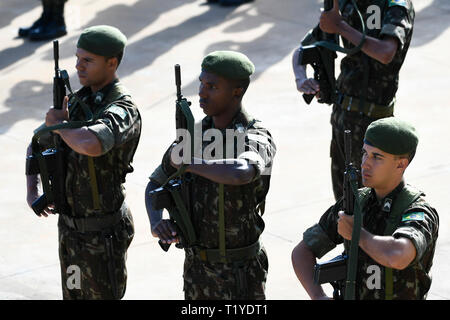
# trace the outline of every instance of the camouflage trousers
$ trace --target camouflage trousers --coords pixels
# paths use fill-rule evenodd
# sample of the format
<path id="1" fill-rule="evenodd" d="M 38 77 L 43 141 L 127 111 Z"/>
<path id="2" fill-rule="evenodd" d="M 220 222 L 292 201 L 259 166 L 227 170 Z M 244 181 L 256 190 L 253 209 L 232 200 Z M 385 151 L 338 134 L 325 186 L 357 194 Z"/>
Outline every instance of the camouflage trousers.
<path id="1" fill-rule="evenodd" d="M 202 261 L 190 254 L 186 253 L 184 268 L 184 291 L 186 300 L 265 300 L 265 286 L 268 270 L 268 262 L 267 255 L 263 247 L 256 256 L 240 263 L 210 263 Z"/>
<path id="2" fill-rule="evenodd" d="M 88 232 L 82 233 L 72 230 L 65 225 L 64 221 L 60 217 L 58 222 L 59 236 L 59 252 L 63 298 L 72 300 L 85 299 L 102 299 L 106 300 L 117 299 L 121 299 L 125 293 L 127 279 L 126 260 L 127 250 L 131 242 L 134 235 L 134 229 L 132 217 L 129 210 L 124 218 L 115 226 L 108 230 L 100 232 Z"/>
<path id="3" fill-rule="evenodd" d="M 332 139 L 330 149 L 332 182 L 333 190 L 336 201 L 342 197 L 343 193 L 343 183 L 345 167 L 344 134 L 344 130 L 351 130 L 352 134 L 352 142 L 351 149 L 352 155 L 351 159 L 355 167 L 360 170 L 362 157 L 361 152 L 363 145 L 365 132 L 370 123 L 378 119 L 379 118 L 370 118 L 365 115 L 361 115 L 357 112 L 353 112 L 344 110 L 339 106 L 334 103 L 331 117 L 332 133 Z M 362 187 L 361 177 L 359 174 L 359 186 Z"/>

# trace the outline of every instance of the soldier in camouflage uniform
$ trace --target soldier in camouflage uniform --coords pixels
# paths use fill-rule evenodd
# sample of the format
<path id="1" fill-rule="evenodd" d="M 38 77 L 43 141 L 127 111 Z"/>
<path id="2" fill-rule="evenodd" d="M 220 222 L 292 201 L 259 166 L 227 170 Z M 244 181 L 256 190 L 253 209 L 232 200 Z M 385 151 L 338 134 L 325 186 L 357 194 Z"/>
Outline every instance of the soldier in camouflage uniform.
<path id="1" fill-rule="evenodd" d="M 261 216 L 264 211 L 264 201 L 269 188 L 270 170 L 276 150 L 270 134 L 259 121 L 250 116 L 242 107 L 241 100 L 249 84 L 249 76 L 253 73 L 254 67 L 250 60 L 243 54 L 229 51 L 218 51 L 210 54 L 203 59 L 199 91 L 200 105 L 206 116 L 199 124 L 202 136 L 201 153 L 203 157 L 197 165 L 195 161 L 188 165 L 186 171 L 192 174 L 192 210 L 190 217 L 197 236 L 196 244 L 185 248 L 184 279 L 185 299 L 265 299 L 265 285 L 268 269 L 268 258 L 259 238 L 264 229 L 264 223 Z M 154 213 L 146 195 L 153 235 L 168 243 L 177 241 L 176 230 L 170 220 L 161 220 L 161 213 Z M 174 173 L 179 166 L 171 158 L 171 147 L 162 159 L 162 165 L 153 173 L 146 193 L 162 183 L 155 178 L 162 174 L 166 177 Z M 214 129 L 217 135 L 223 138 L 223 152 L 220 157 L 215 157 L 212 151 L 210 159 L 206 156 L 212 140 L 205 135 Z M 243 139 L 227 141 L 225 132 L 230 131 L 242 134 Z M 223 187 L 223 208 L 224 226 L 220 221 L 220 189 L 221 183 Z M 244 145 L 239 146 L 240 140 Z"/>
<path id="2" fill-rule="evenodd" d="M 355 2 L 366 23 L 367 36 L 361 51 L 343 58 L 341 62 L 341 72 L 336 83 L 338 92 L 331 116 L 332 138 L 330 150 L 333 190 L 336 201 L 342 196 L 342 180 L 344 169 L 344 142 L 343 134 L 345 129 L 351 130 L 353 135 L 352 142 L 352 162 L 359 167 L 363 135 L 368 125 L 376 119 L 393 116 L 394 112 L 395 95 L 398 88 L 399 72 L 407 53 L 412 36 L 415 13 L 411 0 L 359 0 Z M 323 12 L 320 18 L 320 24 L 309 33 L 302 42 L 302 47 L 323 39 L 323 32 L 340 35 L 345 48 L 350 48 L 359 44 L 362 38 L 360 19 L 355 8 L 350 0 L 334 0 L 334 10 Z M 300 48 L 293 53 L 293 65 L 297 88 L 301 93 L 316 94 L 320 89 L 318 83 L 313 79 L 308 79 L 306 75 L 306 66 L 301 66 L 298 62 Z"/>
<path id="3" fill-rule="evenodd" d="M 424 193 L 405 183 L 403 177 L 404 172 L 414 156 L 418 140 L 417 134 L 412 126 L 396 118 L 391 117 L 378 120 L 370 124 L 365 135 L 361 168 L 363 184 L 366 188 L 359 189 L 358 193 L 362 207 L 362 224 L 357 263 L 356 284 L 356 299 L 364 300 L 373 299 L 425 299 L 431 285 L 430 273 L 438 235 L 439 218 L 435 209 L 426 202 Z M 293 250 L 292 261 L 296 274 L 312 299 L 325 299 L 326 297 L 321 287 L 312 282 L 315 258 L 320 258 L 339 244 L 352 239 L 353 217 L 343 213 L 343 198 L 325 212 L 319 222 L 304 232 L 302 242 Z M 391 232 L 387 232 L 389 224 Z M 386 277 L 390 272 L 391 278 Z"/>
<path id="4" fill-rule="evenodd" d="M 83 86 L 78 92 L 65 98 L 63 110 L 51 108 L 46 115 L 46 126 L 69 122 L 86 120 L 86 114 L 80 101 L 84 102 L 93 114 L 93 119 L 90 124 L 78 129 L 62 129 L 53 131 L 61 137 L 65 146 L 64 157 L 67 164 L 65 184 L 67 207 L 59 216 L 58 226 L 59 234 L 59 251 L 64 299 L 121 299 L 125 292 L 127 276 L 125 263 L 127 250 L 134 235 L 133 221 L 130 210 L 124 201 L 125 196 L 123 184 L 127 173 L 133 171 L 131 163 L 139 141 L 141 129 L 141 118 L 138 110 L 130 95 L 117 77 L 116 70 L 122 58 L 127 38 L 116 28 L 108 26 L 94 26 L 83 31 L 77 43 L 77 69 L 80 82 Z M 27 176 L 28 191 L 27 200 L 30 205 L 37 197 L 37 176 Z M 40 214 L 46 216 L 52 213 L 53 209 L 51 205 Z M 43 137 L 39 143 L 45 148 L 50 140 Z M 79 279 L 75 278 L 74 270 L 79 271 Z"/>

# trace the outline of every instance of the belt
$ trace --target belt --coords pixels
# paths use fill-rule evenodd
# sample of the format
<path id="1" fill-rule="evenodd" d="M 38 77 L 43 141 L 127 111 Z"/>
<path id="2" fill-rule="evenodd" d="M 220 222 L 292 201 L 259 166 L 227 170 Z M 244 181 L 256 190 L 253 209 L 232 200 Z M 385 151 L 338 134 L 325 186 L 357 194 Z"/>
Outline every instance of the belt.
<path id="1" fill-rule="evenodd" d="M 258 241 L 249 246 L 239 248 L 231 249 L 226 249 L 225 254 L 226 263 L 231 263 L 250 259 L 257 255 L 261 249 L 261 245 L 259 241 Z M 185 248 L 186 252 L 195 256 L 202 261 L 211 263 L 215 263 L 224 262 L 220 253 L 220 249 L 208 249 L 197 247 L 191 247 L 189 248 Z"/>
<path id="2" fill-rule="evenodd" d="M 60 217 L 66 226 L 76 231 L 81 233 L 88 232 L 97 232 L 105 230 L 111 228 L 120 222 L 123 216 L 123 212 L 127 212 L 121 209 L 126 204 L 122 204 L 122 206 L 119 211 L 112 214 L 107 214 L 99 216 L 87 217 L 83 217 L 77 218 L 66 215 L 60 215 Z"/>
<path id="3" fill-rule="evenodd" d="M 384 105 L 380 105 L 372 102 L 365 102 L 363 106 L 362 110 L 360 110 L 360 99 L 342 94 L 338 92 L 337 104 L 344 110 L 351 112 L 360 112 L 367 116 L 371 118 L 383 118 L 392 116 L 394 108 L 395 102 L 395 97 L 392 101 L 388 106 Z"/>

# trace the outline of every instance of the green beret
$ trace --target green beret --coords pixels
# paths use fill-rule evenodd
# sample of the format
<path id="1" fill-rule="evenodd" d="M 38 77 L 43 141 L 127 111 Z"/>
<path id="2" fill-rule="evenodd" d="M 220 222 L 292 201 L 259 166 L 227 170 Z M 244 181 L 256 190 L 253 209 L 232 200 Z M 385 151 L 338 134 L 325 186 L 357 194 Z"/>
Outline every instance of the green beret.
<path id="1" fill-rule="evenodd" d="M 397 155 L 403 155 L 415 151 L 418 143 L 418 136 L 414 127 L 406 122 L 394 117 L 389 117 L 377 120 L 371 123 L 367 128 L 364 139 L 364 143 L 375 147 L 390 154 Z"/>
<path id="2" fill-rule="evenodd" d="M 124 50 L 127 40 L 126 36 L 118 29 L 114 27 L 105 25 L 100 25 L 87 28 L 81 34 L 78 40 L 77 47 L 85 50 L 97 55 L 108 57 L 115 56 Z"/>
<path id="3" fill-rule="evenodd" d="M 225 78 L 230 79 L 234 79 L 239 80 L 248 79 L 249 77 L 255 70 L 254 64 L 251 62 L 247 56 L 241 53 L 232 51 L 216 51 L 209 54 L 204 58 L 201 66 L 204 71 L 216 74 Z"/>

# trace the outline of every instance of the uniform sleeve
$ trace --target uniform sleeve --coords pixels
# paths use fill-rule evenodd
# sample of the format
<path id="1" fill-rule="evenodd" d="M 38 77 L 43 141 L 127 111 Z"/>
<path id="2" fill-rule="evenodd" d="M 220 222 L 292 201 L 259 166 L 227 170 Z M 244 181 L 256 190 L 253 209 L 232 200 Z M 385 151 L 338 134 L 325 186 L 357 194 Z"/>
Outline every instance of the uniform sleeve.
<path id="1" fill-rule="evenodd" d="M 337 229 L 337 224 L 338 214 L 337 214 L 342 206 L 342 199 L 333 206 L 328 209 L 322 216 L 318 224 L 316 224 L 308 229 L 303 233 L 303 240 L 305 244 L 309 247 L 315 256 L 320 259 L 322 257 L 327 253 L 336 247 L 336 245 L 343 243 L 343 238 L 338 234 Z"/>
<path id="2" fill-rule="evenodd" d="M 397 39 L 399 44 L 399 50 L 402 50 L 407 38 L 412 31 L 413 27 L 413 18 L 408 14 L 408 10 L 410 10 L 410 8 L 398 5 L 396 5 L 388 8 L 384 16 L 382 23 L 382 28 L 380 33 L 380 37 L 383 35 L 391 36 Z"/>
<path id="3" fill-rule="evenodd" d="M 94 124 L 89 126 L 88 129 L 95 134 L 100 141 L 102 146 L 102 154 L 106 153 L 114 147 L 122 144 L 133 138 L 139 136 L 141 128 L 140 117 L 136 109 L 130 101 L 122 100 L 109 105 L 95 122 Z"/>
<path id="4" fill-rule="evenodd" d="M 257 172 L 253 180 L 258 179 L 262 175 L 270 175 L 273 162 L 276 152 L 276 146 L 270 133 L 265 129 L 260 128 L 256 129 L 251 128 L 246 132 L 244 148 L 240 153 L 238 149 L 237 159 L 244 159 L 254 166 Z"/>
<path id="5" fill-rule="evenodd" d="M 427 250 L 434 247 L 434 243 L 436 240 L 438 229 L 439 220 L 436 211 L 432 208 L 417 208 L 413 209 L 409 209 L 402 217 L 400 224 L 393 234 L 393 238 L 406 238 L 411 240 L 416 250 L 416 256 L 412 264 L 419 262 L 422 258 Z"/>

